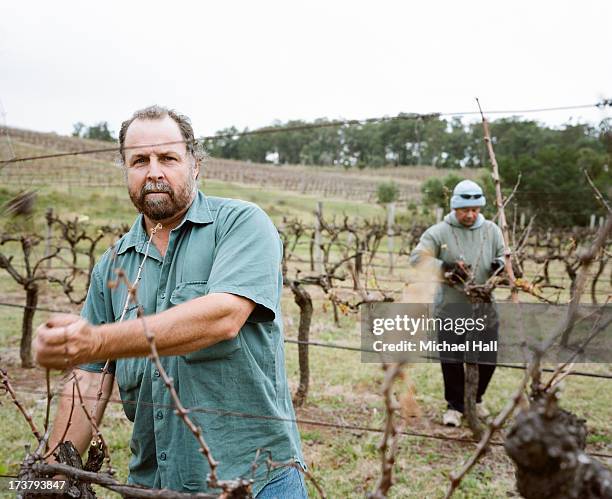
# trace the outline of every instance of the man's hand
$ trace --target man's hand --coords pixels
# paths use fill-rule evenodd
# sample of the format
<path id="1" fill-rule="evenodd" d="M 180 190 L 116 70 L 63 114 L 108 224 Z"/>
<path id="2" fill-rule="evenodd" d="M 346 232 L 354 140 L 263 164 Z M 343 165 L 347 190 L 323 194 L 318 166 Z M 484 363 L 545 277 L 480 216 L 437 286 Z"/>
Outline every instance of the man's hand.
<path id="1" fill-rule="evenodd" d="M 37 363 L 43 367 L 49 368 L 64 369 L 81 363 L 88 362 L 95 359 L 95 354 L 99 348 L 99 337 L 93 333 L 93 326 L 79 316 L 68 314 L 58 314 L 53 316 L 37 329 L 37 335 L 34 341 L 35 359 Z"/>
<path id="2" fill-rule="evenodd" d="M 468 273 L 470 266 L 465 264 L 463 261 L 449 262 L 442 261 L 442 268 L 445 280 L 452 285 L 463 284 L 469 277 Z"/>

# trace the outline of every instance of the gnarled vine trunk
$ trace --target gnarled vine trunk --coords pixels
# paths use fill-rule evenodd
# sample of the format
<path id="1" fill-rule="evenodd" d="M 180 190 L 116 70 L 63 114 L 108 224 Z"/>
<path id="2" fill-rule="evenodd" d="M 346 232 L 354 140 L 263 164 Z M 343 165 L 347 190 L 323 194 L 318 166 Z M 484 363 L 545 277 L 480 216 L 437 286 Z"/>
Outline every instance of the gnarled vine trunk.
<path id="1" fill-rule="evenodd" d="M 298 331 L 298 349 L 299 367 L 300 375 L 298 388 L 294 397 L 294 405 L 298 407 L 302 406 L 306 399 L 308 394 L 309 384 L 309 347 L 308 343 L 313 310 L 312 300 L 310 295 L 303 285 L 295 281 L 291 281 L 291 289 L 293 293 L 295 302 L 300 309 L 300 317 Z"/>
<path id="2" fill-rule="evenodd" d="M 26 305 L 24 309 L 22 327 L 22 332 L 20 344 L 20 350 L 21 366 L 24 368 L 31 368 L 34 366 L 32 356 L 31 347 L 33 332 L 33 321 L 38 302 L 39 288 L 36 282 L 30 283 L 26 290 Z"/>
<path id="3" fill-rule="evenodd" d="M 482 437 L 483 432 L 483 428 L 476 411 L 477 396 L 479 379 L 479 365 L 472 363 L 465 363 L 464 401 L 464 414 L 469 427 L 472 431 L 474 438 L 478 440 Z"/>
<path id="4" fill-rule="evenodd" d="M 587 432 L 585 422 L 569 412 L 559 408 L 553 395 L 533 402 L 529 409 L 519 414 L 505 441 L 505 449 L 516 465 L 517 490 L 527 499 L 581 499 L 612 498 L 612 471 L 603 464 L 584 452 Z"/>

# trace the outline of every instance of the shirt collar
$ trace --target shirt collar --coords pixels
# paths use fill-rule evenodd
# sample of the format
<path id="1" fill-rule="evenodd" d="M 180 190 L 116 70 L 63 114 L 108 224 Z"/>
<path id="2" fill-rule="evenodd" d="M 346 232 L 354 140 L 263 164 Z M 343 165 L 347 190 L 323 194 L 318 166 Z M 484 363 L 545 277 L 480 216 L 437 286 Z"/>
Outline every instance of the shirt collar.
<path id="1" fill-rule="evenodd" d="M 202 192 L 198 190 L 193 202 L 192 203 L 179 227 L 187 221 L 198 224 L 203 224 L 212 223 L 214 220 L 211 213 L 207 198 Z"/>
<path id="2" fill-rule="evenodd" d="M 195 224 L 203 224 L 212 223 L 214 220 L 206 197 L 199 189 L 193 201 L 180 224 L 174 230 L 178 230 L 188 221 Z M 126 235 L 120 240 L 117 250 L 117 254 L 121 254 L 125 252 L 130 248 L 140 246 L 139 251 L 144 249 L 148 236 L 145 230 L 144 225 L 143 215 L 139 214 L 134 223 Z"/>

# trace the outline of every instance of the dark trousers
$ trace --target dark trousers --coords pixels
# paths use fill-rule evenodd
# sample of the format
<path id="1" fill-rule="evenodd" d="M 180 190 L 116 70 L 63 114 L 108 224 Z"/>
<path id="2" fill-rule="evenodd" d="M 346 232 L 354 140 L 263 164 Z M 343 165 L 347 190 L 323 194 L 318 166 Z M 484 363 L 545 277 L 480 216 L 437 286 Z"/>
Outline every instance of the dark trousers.
<path id="1" fill-rule="evenodd" d="M 480 403 L 495 370 L 497 359 L 497 351 L 485 352 L 468 351 L 453 351 L 445 352 L 439 356 L 444 382 L 444 394 L 449 408 L 464 413 L 464 389 L 465 379 L 464 366 L 466 361 L 478 364 L 479 372 L 477 395 L 477 403 Z M 438 330 L 438 341 L 446 344 L 461 345 L 476 340 L 480 340 L 487 344 L 492 341 L 498 340 L 499 322 L 496 309 L 494 304 L 447 304 L 444 313 L 439 316 L 446 320 L 451 319 L 455 320 L 469 318 L 481 320 L 485 318 L 485 325 L 483 331 L 459 331 L 455 329 L 450 331 Z"/>
<path id="2" fill-rule="evenodd" d="M 464 411 L 464 363 L 458 362 L 441 362 L 442 371 L 444 383 L 444 394 L 449 409 L 453 409 L 463 413 Z M 479 374 L 477 396 L 477 403 L 480 403 L 495 370 L 496 365 L 484 364 L 478 364 L 479 370 Z"/>

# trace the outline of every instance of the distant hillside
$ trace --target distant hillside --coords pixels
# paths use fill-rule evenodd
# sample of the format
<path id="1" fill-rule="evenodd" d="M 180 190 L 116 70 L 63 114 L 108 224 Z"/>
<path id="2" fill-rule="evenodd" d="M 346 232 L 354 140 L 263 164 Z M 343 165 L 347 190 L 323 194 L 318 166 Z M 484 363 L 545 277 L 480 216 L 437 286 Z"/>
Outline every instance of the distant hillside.
<path id="1" fill-rule="evenodd" d="M 203 177 L 229 182 L 318 195 L 335 198 L 374 201 L 377 187 L 380 182 L 392 180 L 399 185 L 401 200 L 418 200 L 421 183 L 428 177 L 444 175 L 451 171 L 429 167 L 413 167 L 348 170 L 330 167 L 311 167 L 296 165 L 279 166 L 213 158 L 208 158 Z M 92 150 L 103 150 L 94 153 L 9 163 L 0 167 L 0 181 L 5 185 L 16 185 L 22 187 L 41 185 L 66 184 L 84 187 L 124 186 L 123 173 L 115 163 L 117 151 L 105 151 L 114 147 L 112 143 L 12 128 L 0 128 L 0 158 L 10 159 L 12 151 L 16 157 L 27 157 Z M 477 178 L 481 170 L 470 169 L 462 172 L 468 178 Z"/>

